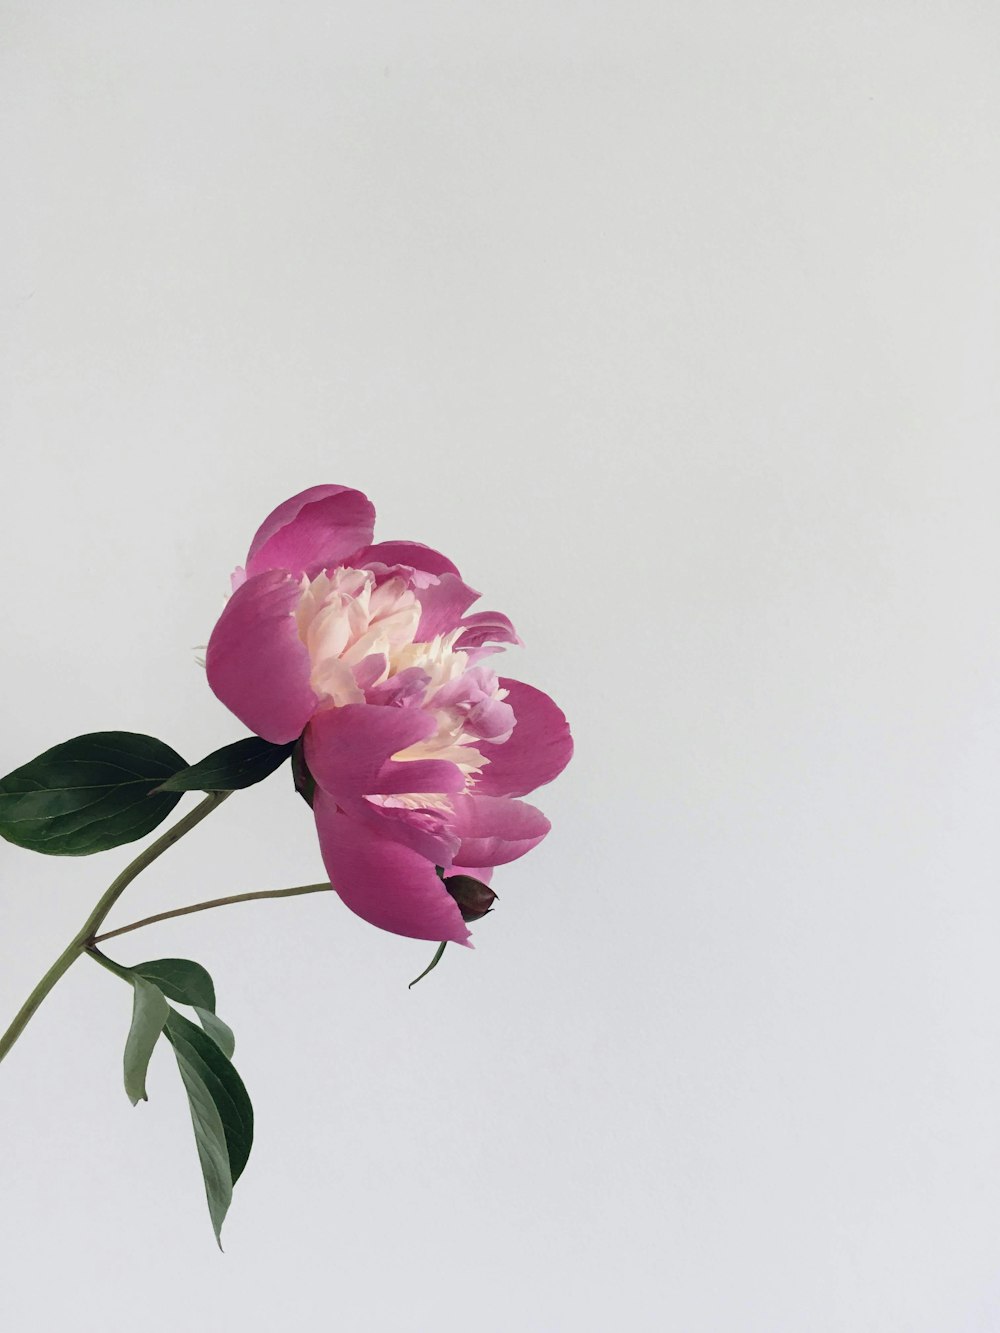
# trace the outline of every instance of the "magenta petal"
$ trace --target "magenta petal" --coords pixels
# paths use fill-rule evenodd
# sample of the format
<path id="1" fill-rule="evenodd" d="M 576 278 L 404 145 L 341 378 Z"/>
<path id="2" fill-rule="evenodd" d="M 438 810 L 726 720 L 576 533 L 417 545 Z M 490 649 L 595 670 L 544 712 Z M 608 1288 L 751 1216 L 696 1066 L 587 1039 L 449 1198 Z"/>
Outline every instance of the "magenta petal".
<path id="1" fill-rule="evenodd" d="M 422 608 L 422 615 L 415 637 L 417 642 L 428 642 L 436 636 L 445 634 L 458 626 L 465 611 L 481 595 L 454 574 L 442 574 L 428 586 L 415 589 Z"/>
<path id="2" fill-rule="evenodd" d="M 494 872 L 492 867 L 481 867 L 473 869 L 471 868 L 453 865 L 448 872 L 449 875 L 467 875 L 480 881 L 481 883 L 490 884 Z"/>
<path id="3" fill-rule="evenodd" d="M 371 541 L 375 518 L 375 508 L 363 493 L 344 486 L 324 485 L 311 488 L 289 499 L 272 512 L 258 530 L 251 545 L 246 564 L 248 576 L 278 567 L 313 578 L 323 569 L 341 565 L 347 557 Z"/>
<path id="4" fill-rule="evenodd" d="M 466 944 L 470 935 L 457 905 L 445 889 L 432 863 L 410 848 L 388 838 L 378 837 L 369 824 L 340 811 L 334 799 L 320 790 L 316 794 L 314 810 L 321 851 L 331 883 L 347 906 L 369 923 L 396 934 L 421 939 Z"/>
<path id="5" fill-rule="evenodd" d="M 447 557 L 433 549 L 420 543 L 401 541 L 387 541 L 372 545 L 357 553 L 353 558 L 357 563 L 357 567 L 364 568 L 371 564 L 381 564 L 386 566 L 403 565 L 417 570 L 436 575 L 448 573 L 458 576 L 459 570 Z"/>
<path id="6" fill-rule="evenodd" d="M 458 651 L 479 648 L 489 643 L 502 644 L 506 643 L 523 646 L 523 642 L 517 634 L 509 618 L 501 612 L 486 611 L 471 614 L 460 621 L 463 631 L 454 646 Z"/>
<path id="7" fill-rule="evenodd" d="M 451 811 L 412 808 L 377 804 L 366 799 L 344 802 L 345 812 L 368 823 L 376 836 L 387 837 L 412 849 L 435 865 L 448 870 L 459 844 L 459 837 L 450 830 Z"/>
<path id="8" fill-rule="evenodd" d="M 454 812 L 450 828 L 462 839 L 454 860 L 461 865 L 491 867 L 512 861 L 527 853 L 541 841 L 550 829 L 550 822 L 540 811 L 525 802 L 508 798 L 471 795 L 460 795 L 453 798 Z"/>
<path id="9" fill-rule="evenodd" d="M 490 761 L 480 772 L 475 785 L 475 794 L 490 796 L 521 796 L 552 780 L 563 770 L 573 753 L 573 743 L 566 717 L 546 693 L 522 682 L 500 677 L 499 684 L 508 691 L 506 702 L 512 706 L 517 721 L 509 739 L 501 743 L 477 742 L 476 748 Z"/>
<path id="10" fill-rule="evenodd" d="M 276 743 L 288 743 L 300 734 L 317 706 L 317 697 L 311 687 L 309 654 L 299 638 L 294 613 L 300 597 L 299 581 L 284 571 L 272 570 L 251 578 L 233 593 L 214 628 L 206 652 L 207 679 L 214 693 L 246 726 L 266 740 Z"/>
<path id="11" fill-rule="evenodd" d="M 433 735 L 438 725 L 433 717 L 420 709 L 386 707 L 364 704 L 350 704 L 321 711 L 313 719 L 305 734 L 305 758 L 310 771 L 319 785 L 332 795 L 347 799 L 364 795 L 420 791 L 450 792 L 460 790 L 465 781 L 458 767 L 449 761 L 435 760 L 391 761 L 391 755 Z"/>

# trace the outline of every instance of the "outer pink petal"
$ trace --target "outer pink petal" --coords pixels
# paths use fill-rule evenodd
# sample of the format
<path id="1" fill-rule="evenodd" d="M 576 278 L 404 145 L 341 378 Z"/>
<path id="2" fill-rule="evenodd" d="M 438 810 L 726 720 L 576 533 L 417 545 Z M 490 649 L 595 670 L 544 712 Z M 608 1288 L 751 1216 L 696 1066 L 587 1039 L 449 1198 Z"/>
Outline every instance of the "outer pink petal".
<path id="1" fill-rule="evenodd" d="M 564 768 L 573 754 L 573 743 L 566 717 L 547 694 L 525 683 L 507 678 L 500 678 L 498 683 L 509 691 L 505 701 L 513 707 L 516 721 L 512 735 L 503 743 L 481 742 L 475 747 L 490 761 L 480 772 L 474 790 L 478 796 L 521 796 L 554 779 Z"/>
<path id="2" fill-rule="evenodd" d="M 462 839 L 454 860 L 461 865 L 491 867 L 512 861 L 527 853 L 541 841 L 550 829 L 550 823 L 540 811 L 527 803 L 509 798 L 472 795 L 460 795 L 453 799 L 454 812 L 450 827 Z"/>
<path id="3" fill-rule="evenodd" d="M 427 587 L 419 587 L 415 590 L 422 609 L 422 616 L 415 635 L 417 642 L 428 642 L 437 635 L 446 633 L 458 626 L 465 611 L 481 595 L 455 575 L 445 573 Z"/>
<path id="4" fill-rule="evenodd" d="M 251 544 L 246 564 L 248 577 L 268 569 L 284 569 L 313 578 L 323 569 L 342 564 L 349 555 L 370 543 L 374 528 L 375 508 L 362 492 L 343 486 L 324 485 L 311 488 L 289 499 L 272 512 L 260 527 Z"/>
<path id="5" fill-rule="evenodd" d="M 481 883 L 490 884 L 494 872 L 492 867 L 480 867 L 474 869 L 453 865 L 448 872 L 449 875 L 467 875 L 480 881 Z"/>
<path id="6" fill-rule="evenodd" d="M 299 638 L 294 613 L 300 594 L 299 581 L 287 572 L 272 570 L 251 578 L 232 594 L 211 635 L 206 654 L 207 679 L 214 692 L 247 727 L 268 741 L 283 744 L 299 736 L 317 706 L 318 699 L 310 685 L 310 660 L 307 650 Z"/>
<path id="7" fill-rule="evenodd" d="M 377 836 L 367 822 L 357 820 L 339 810 L 334 799 L 318 789 L 315 799 L 314 812 L 323 860 L 333 886 L 349 908 L 371 924 L 400 935 L 421 939 L 467 944 L 470 934 L 458 907 L 441 882 L 432 863 L 414 851 L 393 840 Z"/>
<path id="8" fill-rule="evenodd" d="M 397 708 L 363 704 L 349 704 L 319 712 L 313 719 L 305 735 L 305 758 L 310 771 L 318 784 L 333 796 L 348 799 L 369 794 L 384 794 L 414 791 L 453 792 L 464 787 L 464 776 L 455 764 L 441 760 L 392 761 L 391 755 L 433 735 L 438 725 L 431 715 L 417 708 Z"/>
<path id="9" fill-rule="evenodd" d="M 345 812 L 369 824 L 376 836 L 387 837 L 415 851 L 434 865 L 448 870 L 459 844 L 459 837 L 450 830 L 451 812 L 432 809 L 417 809 L 375 804 L 365 799 L 341 802 Z"/>
<path id="10" fill-rule="evenodd" d="M 356 553 L 352 558 L 360 569 L 376 563 L 388 566 L 401 565 L 435 575 L 449 573 L 458 576 L 460 571 L 447 557 L 433 549 L 418 542 L 395 541 L 378 543 Z"/>

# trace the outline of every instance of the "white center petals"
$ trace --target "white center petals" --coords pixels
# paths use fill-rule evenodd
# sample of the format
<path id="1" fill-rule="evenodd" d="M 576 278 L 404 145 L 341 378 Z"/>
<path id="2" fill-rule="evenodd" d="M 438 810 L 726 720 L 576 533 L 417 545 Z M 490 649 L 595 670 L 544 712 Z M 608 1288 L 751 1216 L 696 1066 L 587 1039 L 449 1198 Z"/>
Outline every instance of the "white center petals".
<path id="1" fill-rule="evenodd" d="M 302 581 L 302 595 L 295 614 L 299 637 L 310 653 L 312 687 L 327 707 L 366 702 L 367 690 L 375 690 L 372 702 L 383 700 L 395 689 L 390 682 L 404 671 L 409 673 L 400 684 L 406 686 L 405 707 L 420 707 L 434 718 L 438 728 L 432 736 L 392 756 L 395 761 L 438 759 L 456 763 L 469 784 L 487 761 L 474 746 L 484 735 L 472 719 L 482 715 L 483 701 L 501 701 L 505 695 L 493 672 L 479 666 L 470 670 L 467 653 L 454 648 L 460 628 L 426 642 L 415 641 L 422 611 L 416 592 L 397 576 L 378 585 L 372 571 L 341 568 Z M 449 796 L 437 793 L 415 793 L 375 799 L 379 803 L 418 808 L 450 809 Z M 505 734 L 486 733 L 494 740 L 507 739 Z M 435 707 L 435 695 L 441 692 L 441 702 Z"/>

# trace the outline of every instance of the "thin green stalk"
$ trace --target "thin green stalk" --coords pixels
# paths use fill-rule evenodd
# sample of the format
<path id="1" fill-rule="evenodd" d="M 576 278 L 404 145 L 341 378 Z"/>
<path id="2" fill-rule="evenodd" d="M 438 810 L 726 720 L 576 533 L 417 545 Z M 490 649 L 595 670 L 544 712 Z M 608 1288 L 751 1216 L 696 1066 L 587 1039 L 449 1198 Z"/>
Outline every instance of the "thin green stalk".
<path id="1" fill-rule="evenodd" d="M 414 980 L 409 983 L 408 989 L 410 989 L 430 973 L 438 964 L 446 948 L 447 940 L 440 944 L 433 957 L 430 963 Z"/>
<path id="2" fill-rule="evenodd" d="M 290 897 L 332 890 L 332 886 L 329 882 L 272 890 L 253 891 L 219 898 L 155 914 L 118 928 L 92 937 L 91 944 L 96 944 L 154 923 L 218 907 L 255 900 Z"/>
<path id="3" fill-rule="evenodd" d="M 62 976 L 85 949 L 126 887 L 148 866 L 198 824 L 232 793 L 217 792 L 210 794 L 192 810 L 152 843 L 119 874 L 102 896 L 78 932 L 34 988 L 0 1041 L 0 1062 L 4 1059 L 44 999 Z"/>

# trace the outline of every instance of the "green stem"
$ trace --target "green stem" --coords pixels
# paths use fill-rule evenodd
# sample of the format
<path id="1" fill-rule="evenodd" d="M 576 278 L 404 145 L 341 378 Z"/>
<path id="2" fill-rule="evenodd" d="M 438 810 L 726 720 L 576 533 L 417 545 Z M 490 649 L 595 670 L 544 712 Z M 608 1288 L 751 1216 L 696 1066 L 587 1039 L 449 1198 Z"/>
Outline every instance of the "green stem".
<path id="1" fill-rule="evenodd" d="M 132 976 L 128 970 L 115 962 L 98 949 L 92 943 L 86 946 L 84 952 L 103 967 L 122 979 L 132 984 Z"/>
<path id="2" fill-rule="evenodd" d="M 412 981 L 408 984 L 408 990 L 416 984 L 430 973 L 438 964 L 445 950 L 447 941 L 445 941 L 440 944 L 433 957 L 429 965 Z"/>
<path id="3" fill-rule="evenodd" d="M 232 793 L 217 792 L 210 794 L 191 811 L 152 843 L 119 874 L 102 896 L 74 938 L 37 984 L 0 1040 L 0 1062 L 5 1057 L 45 998 L 62 976 L 87 947 L 95 933 L 127 886 L 147 867 L 199 823 Z"/>
<path id="4" fill-rule="evenodd" d="M 275 899 L 302 895 L 332 890 L 332 885 L 327 882 L 282 889 L 255 891 L 232 895 L 158 913 L 110 931 L 92 937 L 91 943 L 95 944 L 158 922 L 222 906 L 264 899 Z"/>

